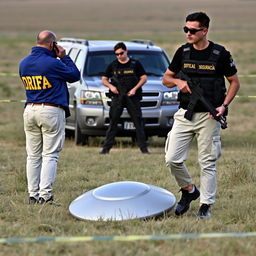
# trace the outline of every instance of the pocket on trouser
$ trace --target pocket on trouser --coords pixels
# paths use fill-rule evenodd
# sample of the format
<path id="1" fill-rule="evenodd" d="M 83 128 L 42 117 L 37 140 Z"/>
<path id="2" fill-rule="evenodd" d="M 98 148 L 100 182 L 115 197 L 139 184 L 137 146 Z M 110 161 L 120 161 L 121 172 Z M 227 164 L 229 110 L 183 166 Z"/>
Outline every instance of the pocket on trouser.
<path id="1" fill-rule="evenodd" d="M 26 131 L 32 131 L 34 128 L 35 123 L 34 122 L 33 118 L 31 116 L 31 112 L 30 114 L 29 110 L 25 109 L 23 113 L 23 117 L 24 129 Z"/>
<path id="2" fill-rule="evenodd" d="M 169 147 L 169 143 L 170 139 L 169 140 L 170 135 L 169 137 L 170 133 L 170 131 L 167 135 L 166 141 L 165 144 L 165 153 L 167 153 Z"/>
<path id="3" fill-rule="evenodd" d="M 212 160 L 217 160 L 221 155 L 221 136 L 214 136 L 212 140 L 212 148 L 211 152 Z"/>
<path id="4" fill-rule="evenodd" d="M 178 111 L 176 111 L 173 117 L 175 119 L 177 119 L 177 117 L 182 116 L 184 116 L 184 110 L 180 108 Z"/>
<path id="5" fill-rule="evenodd" d="M 63 147 L 65 139 L 65 110 L 56 108 L 52 107 L 54 108 L 45 108 L 41 113 L 42 132 L 43 136 L 44 144 L 44 153 L 46 154 L 50 154 L 54 152 L 60 152 Z"/>
<path id="6" fill-rule="evenodd" d="M 65 127 L 66 123 L 65 115 L 63 116 L 63 120 L 61 116 L 59 124 L 60 126 L 60 138 L 59 145 L 57 149 L 58 153 L 59 152 L 63 149 L 65 140 Z"/>
<path id="7" fill-rule="evenodd" d="M 57 132 L 60 128 L 60 120 L 59 113 L 55 111 L 50 111 L 48 112 L 41 112 L 41 121 L 44 128 L 43 129 L 48 132 L 53 132 L 51 133 Z"/>
<path id="8" fill-rule="evenodd" d="M 59 143 L 58 147 L 57 148 L 57 152 L 59 152 L 63 149 L 65 140 L 65 132 L 64 132 L 61 137 Z"/>

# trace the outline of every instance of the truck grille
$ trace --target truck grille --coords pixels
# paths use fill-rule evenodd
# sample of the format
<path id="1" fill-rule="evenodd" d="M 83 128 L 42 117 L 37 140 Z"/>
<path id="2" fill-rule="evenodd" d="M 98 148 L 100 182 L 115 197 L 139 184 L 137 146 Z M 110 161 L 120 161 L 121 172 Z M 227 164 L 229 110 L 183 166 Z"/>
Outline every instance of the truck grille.
<path id="1" fill-rule="evenodd" d="M 159 97 L 159 92 L 143 92 L 142 95 L 144 97 Z"/>
<path id="2" fill-rule="evenodd" d="M 158 105 L 158 103 L 160 99 L 160 92 L 143 92 L 142 95 L 143 98 L 141 102 L 141 108 L 156 108 Z M 111 101 L 109 100 L 107 100 L 107 104 L 109 108 L 111 105 Z"/>
<path id="3" fill-rule="evenodd" d="M 142 101 L 141 104 L 142 109 L 143 108 L 156 107 L 157 105 L 157 101 Z"/>
<path id="4" fill-rule="evenodd" d="M 157 125 L 159 121 L 158 118 L 143 118 L 143 123 L 144 121 L 145 126 L 148 125 Z M 123 122 L 128 121 L 128 122 L 132 122 L 133 121 L 129 118 L 121 118 L 118 123 L 119 126 L 123 124 Z M 109 118 L 106 118 L 105 121 L 105 125 L 109 125 L 110 121 Z"/>

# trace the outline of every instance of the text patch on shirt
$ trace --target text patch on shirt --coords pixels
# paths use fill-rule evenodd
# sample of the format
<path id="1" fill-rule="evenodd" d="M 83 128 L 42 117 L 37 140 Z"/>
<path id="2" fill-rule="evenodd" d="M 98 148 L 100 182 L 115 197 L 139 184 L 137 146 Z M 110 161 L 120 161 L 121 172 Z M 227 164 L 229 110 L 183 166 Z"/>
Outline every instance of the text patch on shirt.
<path id="1" fill-rule="evenodd" d="M 37 76 L 22 76 L 21 78 L 24 84 L 26 90 L 42 90 L 47 89 L 52 87 L 51 83 L 48 80 L 46 76 L 39 75 Z"/>

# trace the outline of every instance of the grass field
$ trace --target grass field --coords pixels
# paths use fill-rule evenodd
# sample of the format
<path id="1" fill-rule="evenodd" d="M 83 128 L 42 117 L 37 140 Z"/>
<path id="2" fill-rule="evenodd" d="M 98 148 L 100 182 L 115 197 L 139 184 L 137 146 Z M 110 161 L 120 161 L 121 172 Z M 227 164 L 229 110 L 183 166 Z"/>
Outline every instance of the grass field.
<path id="1" fill-rule="evenodd" d="M 204 1 L 200 0 L 191 1 L 181 0 L 132 0 L 128 1 L 106 0 L 62 0 L 29 1 L 25 0 L 0 0 L 0 7 L 0 99 L 21 100 L 25 99 L 22 85 L 18 77 L 11 74 L 17 74 L 19 61 L 30 52 L 38 32 L 46 28 L 55 31 L 60 38 L 69 36 L 92 39 L 114 39 L 123 40 L 135 38 L 151 39 L 164 48 L 171 57 L 178 45 L 184 43 L 185 37 L 181 30 L 187 13 L 197 10 L 205 10 L 212 17 L 209 39 L 224 45 L 231 51 L 238 67 L 241 81 L 240 97 L 235 99 L 231 106 L 228 120 L 229 128 L 222 132 L 223 154 L 218 163 L 218 184 L 217 201 L 213 208 L 213 216 L 210 220 L 196 221 L 197 203 L 193 204 L 188 214 L 182 218 L 175 218 L 173 212 L 167 217 L 158 221 L 152 220 L 146 221 L 136 220 L 120 222 L 94 222 L 77 220 L 69 214 L 68 207 L 71 201 L 84 192 L 104 184 L 117 181 L 130 180 L 153 184 L 169 190 L 179 199 L 178 188 L 164 164 L 164 139 L 155 137 L 148 142 L 152 154 L 148 156 L 140 154 L 138 148 L 133 146 L 128 139 L 121 139 L 108 156 L 102 156 L 98 154 L 103 137 L 90 140 L 90 146 L 76 147 L 71 139 L 67 139 L 64 149 L 61 153 L 54 190 L 55 197 L 61 203 L 61 207 L 27 205 L 27 193 L 25 171 L 26 156 L 22 117 L 23 103 L 0 103 L 0 238 L 19 237 L 34 237 L 120 235 L 158 235 L 192 233 L 233 232 L 256 232 L 255 212 L 256 176 L 255 172 L 256 158 L 256 128 L 255 113 L 256 99 L 247 97 L 256 95 L 255 79 L 256 69 L 255 35 L 254 30 L 256 24 L 255 17 L 256 2 L 251 0 Z M 254 256 L 256 249 L 256 237 L 250 238 L 215 238 L 127 242 L 109 241 L 97 241 L 78 243 L 34 243 L 0 244 L 0 255 L 136 255 L 245 255 Z M 199 170 L 196 147 L 193 143 L 187 163 L 196 184 L 199 184 Z"/>

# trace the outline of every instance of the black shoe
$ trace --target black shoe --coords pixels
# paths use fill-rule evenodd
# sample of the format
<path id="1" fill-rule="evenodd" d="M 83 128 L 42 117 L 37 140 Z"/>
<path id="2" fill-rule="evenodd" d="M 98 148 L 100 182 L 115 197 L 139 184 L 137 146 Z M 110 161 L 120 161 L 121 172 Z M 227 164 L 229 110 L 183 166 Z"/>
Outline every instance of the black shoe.
<path id="1" fill-rule="evenodd" d="M 34 197 L 29 197 L 28 204 L 37 204 L 38 203 L 38 199 Z"/>
<path id="2" fill-rule="evenodd" d="M 60 203 L 58 203 L 53 200 L 53 196 L 51 196 L 51 197 L 45 200 L 43 197 L 39 197 L 38 202 L 40 204 L 48 204 L 58 206 L 60 206 Z"/>
<path id="3" fill-rule="evenodd" d="M 109 149 L 107 149 L 103 148 L 99 153 L 100 154 L 108 154 L 109 153 Z"/>
<path id="4" fill-rule="evenodd" d="M 183 215 L 186 211 L 187 212 L 190 206 L 191 201 L 195 200 L 200 196 L 200 192 L 199 191 L 194 184 L 194 189 L 195 189 L 193 193 L 189 193 L 188 190 L 185 190 L 181 188 L 182 195 L 181 198 L 176 207 L 175 212 L 176 215 L 179 216 Z"/>
<path id="5" fill-rule="evenodd" d="M 147 148 L 142 148 L 140 149 L 143 154 L 150 154 L 150 153 Z"/>
<path id="6" fill-rule="evenodd" d="M 199 209 L 198 213 L 197 218 L 200 219 L 210 218 L 211 216 L 211 214 L 210 205 L 206 204 L 202 204 Z"/>

